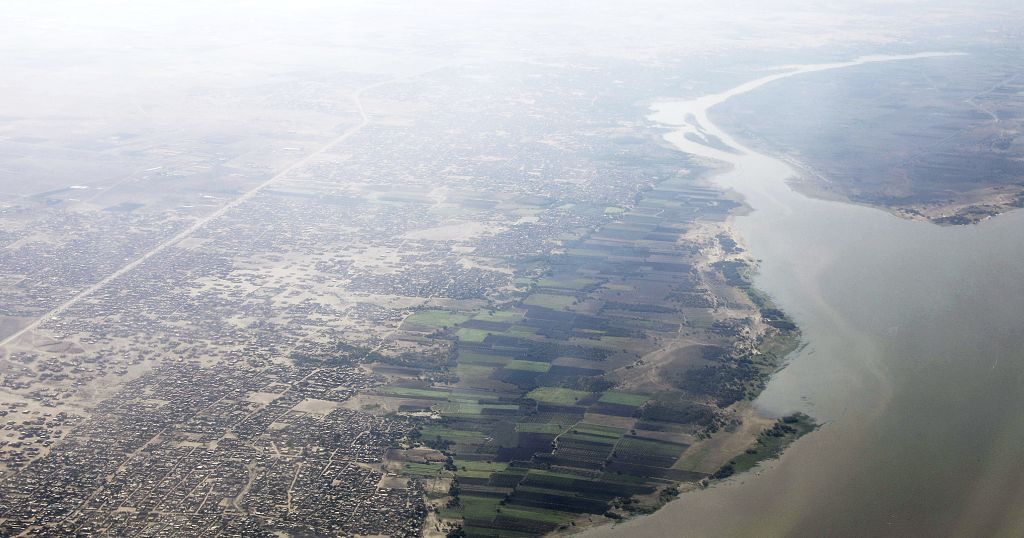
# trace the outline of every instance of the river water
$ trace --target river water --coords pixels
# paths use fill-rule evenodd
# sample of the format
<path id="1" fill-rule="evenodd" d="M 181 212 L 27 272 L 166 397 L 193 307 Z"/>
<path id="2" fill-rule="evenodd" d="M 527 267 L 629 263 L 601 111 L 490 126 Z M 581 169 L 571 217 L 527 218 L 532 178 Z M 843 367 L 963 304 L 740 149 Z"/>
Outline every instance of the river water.
<path id="1" fill-rule="evenodd" d="M 801 326 L 806 344 L 771 381 L 756 403 L 767 414 L 806 411 L 824 424 L 818 431 L 798 441 L 778 460 L 703 491 L 688 492 L 653 515 L 588 533 L 594 536 L 945 536 L 1024 536 L 1024 211 L 1011 212 L 969 227 L 944 227 L 901 219 L 879 209 L 809 198 L 790 189 L 785 181 L 794 174 L 788 164 L 746 148 L 708 121 L 707 109 L 733 96 L 786 77 L 823 69 L 870 69 L 873 61 L 944 61 L 940 54 L 866 57 L 850 63 L 796 66 L 719 94 L 690 101 L 657 104 L 652 120 L 679 128 L 666 137 L 682 151 L 729 162 L 733 168 L 715 179 L 721 186 L 741 193 L 754 211 L 733 221 L 751 255 L 760 260 L 756 286 L 768 292 Z M 737 153 L 719 151 L 685 138 L 685 133 L 716 136 Z"/>

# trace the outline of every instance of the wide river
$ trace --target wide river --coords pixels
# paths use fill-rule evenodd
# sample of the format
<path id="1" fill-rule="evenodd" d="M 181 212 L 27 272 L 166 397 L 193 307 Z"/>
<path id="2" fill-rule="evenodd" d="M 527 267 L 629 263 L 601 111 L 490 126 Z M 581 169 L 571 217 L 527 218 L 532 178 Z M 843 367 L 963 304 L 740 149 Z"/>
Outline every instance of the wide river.
<path id="1" fill-rule="evenodd" d="M 754 211 L 733 220 L 751 254 L 761 262 L 755 285 L 771 294 L 802 328 L 806 344 L 772 380 L 756 403 L 768 415 L 804 410 L 825 425 L 798 441 L 778 460 L 705 490 L 686 493 L 653 515 L 587 533 L 593 536 L 1024 536 L 1024 211 L 1015 211 L 971 226 L 947 227 L 901 219 L 882 210 L 809 198 L 790 189 L 786 182 L 795 172 L 780 160 L 747 149 L 708 120 L 707 111 L 716 104 L 779 79 L 825 69 L 869 70 L 878 61 L 943 62 L 941 54 L 866 57 L 847 63 L 791 67 L 720 94 L 657 105 L 652 119 L 679 128 L 666 137 L 683 151 L 732 163 L 731 170 L 715 178 L 721 186 L 741 193 Z M 684 137 L 701 132 L 711 134 L 738 152 L 720 152 Z"/>

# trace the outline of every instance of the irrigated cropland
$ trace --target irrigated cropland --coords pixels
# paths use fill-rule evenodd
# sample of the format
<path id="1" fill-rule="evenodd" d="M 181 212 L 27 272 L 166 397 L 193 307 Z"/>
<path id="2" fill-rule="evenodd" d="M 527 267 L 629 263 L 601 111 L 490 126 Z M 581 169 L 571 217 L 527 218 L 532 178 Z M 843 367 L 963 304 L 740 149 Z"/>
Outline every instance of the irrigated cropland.
<path id="1" fill-rule="evenodd" d="M 847 59 L 938 23 L 960 32 L 957 18 L 887 19 L 803 19 L 764 31 L 775 10 L 697 18 L 658 2 L 652 12 L 613 5 L 592 13 L 588 3 L 439 7 L 436 13 L 377 1 L 330 8 L 312 6 L 235 8 L 187 4 L 57 13 L 26 5 L 12 12 L 11 34 L 0 38 L 0 65 L 7 74 L 0 92 L 0 536 L 529 536 L 568 533 L 654 511 L 679 495 L 753 468 L 817 426 L 806 414 L 761 414 L 751 402 L 801 343 L 799 327 L 751 282 L 758 269 L 731 220 L 749 207 L 712 181 L 724 164 L 682 153 L 663 139 L 670 129 L 649 119 L 653 102 L 715 93 L 804 58 Z M 1020 169 L 1018 139 L 980 120 L 1019 123 L 1018 106 L 996 106 L 1020 88 L 1014 74 L 977 75 L 933 106 L 971 94 L 970 110 L 945 119 L 920 135 L 934 141 L 961 122 L 964 132 L 890 166 L 910 187 L 839 189 L 857 200 L 901 204 L 922 185 L 917 176 L 929 155 L 972 151 L 1009 171 Z M 845 161 L 801 139 L 791 143 L 810 152 L 807 164 L 841 181 L 846 173 L 862 177 L 855 154 Z M 746 101 L 722 114 L 779 145 L 803 124 L 771 120 L 782 135 L 768 134 Z M 989 186 L 949 172 L 957 191 Z M 930 73 L 892 74 L 918 90 Z M 808 78 L 858 92 L 863 81 Z M 910 98 L 897 86 L 885 101 Z M 788 118 L 808 114 L 775 108 Z"/>

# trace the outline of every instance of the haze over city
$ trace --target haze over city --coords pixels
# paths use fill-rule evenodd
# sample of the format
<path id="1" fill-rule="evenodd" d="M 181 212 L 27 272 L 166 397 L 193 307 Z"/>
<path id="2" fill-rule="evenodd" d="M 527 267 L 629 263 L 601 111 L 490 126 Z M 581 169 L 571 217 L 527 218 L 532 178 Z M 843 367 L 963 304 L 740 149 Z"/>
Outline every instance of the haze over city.
<path id="1" fill-rule="evenodd" d="M 271 1 L 163 2 L 15 0 L 0 10 L 0 425 L 0 536 L 1015 536 L 1024 531 L 1024 418 L 1017 410 L 1024 395 L 1024 276 L 1023 9 L 1015 2 L 722 2 Z"/>

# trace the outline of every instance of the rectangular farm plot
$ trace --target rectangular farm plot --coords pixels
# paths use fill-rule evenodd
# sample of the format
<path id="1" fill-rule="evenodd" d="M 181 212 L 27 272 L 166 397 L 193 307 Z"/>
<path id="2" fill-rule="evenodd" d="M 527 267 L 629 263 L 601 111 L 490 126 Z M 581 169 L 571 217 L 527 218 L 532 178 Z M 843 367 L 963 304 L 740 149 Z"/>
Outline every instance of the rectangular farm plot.
<path id="1" fill-rule="evenodd" d="M 595 279 L 583 278 L 546 278 L 538 281 L 537 286 L 548 288 L 563 289 L 577 291 L 582 290 L 591 286 L 596 285 L 599 281 Z"/>
<path id="2" fill-rule="evenodd" d="M 446 400 L 450 397 L 451 393 L 447 391 L 431 389 L 426 389 L 403 387 L 386 387 L 379 390 L 381 394 L 412 398 L 427 399 L 433 399 Z"/>
<path id="3" fill-rule="evenodd" d="M 543 373 L 548 371 L 551 367 L 550 363 L 544 362 L 521 360 L 510 360 L 505 366 L 506 369 L 520 370 L 523 371 Z"/>
<path id="4" fill-rule="evenodd" d="M 650 395 L 613 391 L 609 391 L 602 395 L 598 402 L 604 403 L 629 406 L 638 407 L 650 400 Z"/>
<path id="5" fill-rule="evenodd" d="M 486 337 L 492 333 L 489 331 L 480 329 L 460 328 L 456 333 L 456 335 L 460 341 L 471 343 L 483 343 Z"/>
<path id="6" fill-rule="evenodd" d="M 426 329 L 436 329 L 450 327 L 460 324 L 470 319 L 470 316 L 441 310 L 429 310 L 415 313 L 407 317 L 404 321 L 402 327 L 407 330 Z"/>
<path id="7" fill-rule="evenodd" d="M 490 311 L 477 314 L 472 318 L 475 320 L 496 322 L 513 323 L 520 321 L 524 316 L 524 312 L 517 310 L 497 310 L 495 311 Z"/>
<path id="8" fill-rule="evenodd" d="M 516 430 L 518 433 L 533 434 L 538 434 L 557 435 L 563 432 L 567 427 L 560 424 L 548 423 L 516 423 Z"/>
<path id="9" fill-rule="evenodd" d="M 421 428 L 421 438 L 427 440 L 441 440 L 459 444 L 479 444 L 485 442 L 485 436 L 482 432 L 476 431 L 458 430 L 439 425 L 429 425 Z"/>
<path id="10" fill-rule="evenodd" d="M 529 392 L 526 397 L 540 402 L 557 405 L 573 405 L 578 401 L 591 395 L 591 393 L 583 391 L 556 387 L 540 387 Z"/>
<path id="11" fill-rule="evenodd" d="M 403 473 L 424 478 L 432 478 L 440 476 L 445 472 L 442 463 L 416 463 L 408 462 L 403 465 Z"/>
<path id="12" fill-rule="evenodd" d="M 556 310 L 562 310 L 572 305 L 577 300 L 572 296 L 537 293 L 531 295 L 522 302 L 527 305 L 544 307 Z"/>
<path id="13" fill-rule="evenodd" d="M 515 404 L 481 404 L 474 401 L 450 401 L 438 407 L 438 412 L 446 416 L 463 416 L 486 415 L 513 415 L 519 412 L 519 406 Z"/>
<path id="14" fill-rule="evenodd" d="M 607 470 L 648 477 L 664 477 L 670 479 L 679 478 L 687 472 L 671 469 L 689 445 L 645 438 L 626 436 L 616 445 Z"/>

